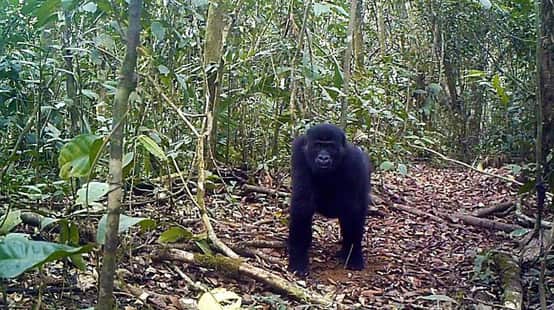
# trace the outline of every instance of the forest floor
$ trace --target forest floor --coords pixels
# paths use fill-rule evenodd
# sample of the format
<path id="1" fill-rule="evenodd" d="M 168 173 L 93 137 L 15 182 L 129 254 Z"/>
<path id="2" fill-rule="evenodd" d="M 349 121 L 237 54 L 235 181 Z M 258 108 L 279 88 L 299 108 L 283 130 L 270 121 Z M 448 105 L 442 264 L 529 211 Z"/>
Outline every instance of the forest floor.
<path id="1" fill-rule="evenodd" d="M 387 172 L 373 176 L 372 181 L 376 196 L 375 214 L 368 217 L 363 245 L 367 268 L 362 271 L 345 270 L 333 256 L 339 248 L 339 226 L 337 221 L 315 216 L 310 275 L 301 281 L 286 271 L 286 249 L 282 246 L 287 236 L 288 198 L 271 196 L 257 192 L 246 192 L 238 185 L 229 191 L 229 186 L 215 186 L 207 201 L 213 220 L 214 229 L 221 240 L 229 244 L 238 244 L 245 241 L 268 241 L 276 246 L 269 248 L 255 248 L 259 256 L 246 259 L 248 263 L 269 271 L 342 304 L 348 309 L 356 307 L 367 309 L 473 309 L 477 305 L 483 309 L 500 309 L 502 293 L 499 289 L 498 280 L 491 276 L 486 264 L 476 270 L 476 257 L 486 258 L 491 249 L 514 253 L 518 246 L 514 238 L 507 233 L 452 221 L 439 216 L 446 214 L 471 214 L 478 209 L 516 200 L 517 191 L 504 181 L 477 172 L 454 168 L 438 168 L 423 164 L 415 164 L 407 177 Z M 201 293 L 186 277 L 210 287 L 223 287 L 241 296 L 243 307 L 254 309 L 286 309 L 294 307 L 302 308 L 300 303 L 275 292 L 270 288 L 246 277 L 234 278 L 219 271 L 182 263 L 153 260 L 152 250 L 161 246 L 156 242 L 161 232 L 176 223 L 197 233 L 204 230 L 194 210 L 191 203 L 183 198 L 173 204 L 156 202 L 134 207 L 130 214 L 153 218 L 159 222 L 159 229 L 145 233 L 134 232 L 122 238 L 123 253 L 119 258 L 119 277 L 126 283 L 143 292 L 140 299 L 136 291 L 117 289 L 116 296 L 122 308 L 129 309 L 141 308 L 172 309 L 195 308 L 195 303 Z M 44 290 L 43 304 L 53 308 L 77 308 L 93 305 L 96 297 L 94 265 L 98 262 L 93 254 L 89 256 L 89 270 L 75 274 L 76 287 L 65 291 L 48 285 Z M 8 283 L 8 292 L 13 291 L 11 298 L 19 298 L 19 306 L 36 302 L 36 292 L 31 289 L 36 276 L 31 272 L 16 281 Z M 258 186 L 286 191 L 287 180 L 266 176 L 257 178 Z M 488 216 L 499 222 L 516 223 L 514 212 L 506 213 L 501 216 Z M 398 205 L 437 216 L 433 218 L 400 210 Z M 45 268 L 45 273 L 60 274 L 61 264 L 51 264 Z M 528 292 L 524 297 L 527 304 L 535 302 L 537 297 Z M 201 251 L 192 242 L 180 246 L 196 252 Z M 507 175 L 507 170 L 495 169 L 493 173 Z M 21 284 L 29 290 L 9 290 Z M 548 278 L 551 287 L 554 279 Z"/>

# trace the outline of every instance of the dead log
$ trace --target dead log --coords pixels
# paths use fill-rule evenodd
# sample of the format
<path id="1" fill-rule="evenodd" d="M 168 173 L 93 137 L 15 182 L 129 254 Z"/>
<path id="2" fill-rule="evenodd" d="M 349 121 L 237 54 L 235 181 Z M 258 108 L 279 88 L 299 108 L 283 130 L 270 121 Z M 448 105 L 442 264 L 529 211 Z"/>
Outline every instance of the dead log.
<path id="1" fill-rule="evenodd" d="M 495 230 L 499 230 L 507 232 L 511 232 L 518 229 L 522 229 L 523 227 L 513 224 L 504 223 L 487 219 L 480 218 L 468 215 L 458 214 L 452 215 L 447 215 L 450 219 L 454 221 L 459 220 L 467 224 L 479 227 Z"/>
<path id="2" fill-rule="evenodd" d="M 240 259 L 233 259 L 219 255 L 213 256 L 193 253 L 177 249 L 156 250 L 152 258 L 160 260 L 171 260 L 183 262 L 196 265 L 207 268 L 213 268 L 224 273 L 237 277 L 246 276 L 261 282 L 272 288 L 278 292 L 283 293 L 299 301 L 305 301 L 322 305 L 328 306 L 332 305 L 332 301 L 314 292 L 309 292 L 305 289 L 281 277 L 259 268 L 252 266 Z"/>
<path id="3" fill-rule="evenodd" d="M 517 229 L 521 229 L 522 227 L 518 225 L 499 222 L 487 219 L 484 219 L 468 215 L 458 214 L 452 214 L 440 213 L 440 217 L 417 209 L 398 204 L 392 204 L 388 205 L 393 209 L 402 211 L 416 215 L 429 218 L 435 221 L 440 222 L 445 222 L 444 218 L 448 218 L 454 222 L 461 221 L 466 224 L 474 226 L 496 230 L 499 230 L 507 232 L 511 232 Z"/>
<path id="4" fill-rule="evenodd" d="M 518 310 L 522 309 L 523 301 L 523 292 L 520 277 L 520 268 L 518 264 L 511 255 L 501 252 L 496 252 L 493 256 L 494 263 L 501 279 L 501 284 L 503 291 L 503 304 L 506 308 Z"/>
<path id="5" fill-rule="evenodd" d="M 509 209 L 510 208 L 514 205 L 514 202 L 509 201 L 507 202 L 502 202 L 490 207 L 478 209 L 473 212 L 473 215 L 477 217 L 485 217 L 494 213 L 502 212 Z"/>

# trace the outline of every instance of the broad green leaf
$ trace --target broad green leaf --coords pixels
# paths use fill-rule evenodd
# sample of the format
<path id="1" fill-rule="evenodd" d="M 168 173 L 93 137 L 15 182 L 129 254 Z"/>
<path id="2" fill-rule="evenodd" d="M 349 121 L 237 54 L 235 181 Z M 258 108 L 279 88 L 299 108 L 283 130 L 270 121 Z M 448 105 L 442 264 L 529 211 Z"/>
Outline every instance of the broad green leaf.
<path id="1" fill-rule="evenodd" d="M 492 7 L 492 3 L 488 0 L 479 0 L 481 4 L 484 8 L 488 10 L 489 9 Z"/>
<path id="2" fill-rule="evenodd" d="M 235 293 L 224 288 L 215 288 L 210 291 L 203 294 L 200 298 L 198 302 L 198 309 L 201 310 L 223 309 L 226 310 L 237 310 L 241 309 L 241 297 Z"/>
<path id="3" fill-rule="evenodd" d="M 511 173 L 515 175 L 519 174 L 521 172 L 522 168 L 522 167 L 516 164 L 512 164 L 510 165 L 509 166 L 510 170 L 511 168 Z"/>
<path id="4" fill-rule="evenodd" d="M 193 237 L 193 233 L 188 230 L 180 227 L 174 226 L 163 232 L 158 239 L 159 244 L 160 243 L 171 243 L 179 241 L 184 239 L 185 240 L 191 240 Z"/>
<path id="5" fill-rule="evenodd" d="M 145 135 L 141 135 L 137 137 L 137 139 L 146 150 L 151 154 L 163 161 L 167 161 L 167 157 L 163 150 L 161 148 L 154 140 L 149 137 Z"/>
<path id="6" fill-rule="evenodd" d="M 511 232 L 510 235 L 512 237 L 520 237 L 525 235 L 531 230 L 524 228 L 520 228 Z"/>
<path id="7" fill-rule="evenodd" d="M 40 230 L 42 230 L 48 226 L 61 220 L 59 219 L 47 217 L 42 217 L 40 221 Z"/>
<path id="8" fill-rule="evenodd" d="M 406 165 L 404 164 L 398 164 L 398 172 L 404 176 L 408 175 L 408 170 Z"/>
<path id="9" fill-rule="evenodd" d="M 393 163 L 389 161 L 385 161 L 381 163 L 379 167 L 381 171 L 386 171 L 390 170 L 394 168 L 394 163 Z"/>
<path id="10" fill-rule="evenodd" d="M 19 276 L 22 273 L 35 267 L 40 266 L 47 262 L 55 261 L 68 256 L 80 253 L 89 252 L 94 247 L 91 245 L 87 245 L 80 247 L 73 247 L 61 244 L 41 241 L 30 240 L 25 236 L 21 234 L 8 234 L 0 243 L 0 278 L 11 278 Z"/>
<path id="11" fill-rule="evenodd" d="M 97 11 L 97 7 L 96 3 L 92 2 L 89 2 L 85 4 L 81 7 L 81 10 L 90 13 L 95 13 Z"/>
<path id="12" fill-rule="evenodd" d="M 97 36 L 94 40 L 95 45 L 97 46 L 105 49 L 112 52 L 116 50 L 116 44 L 113 38 L 109 35 L 105 33 L 102 33 Z"/>
<path id="13" fill-rule="evenodd" d="M 109 184 L 102 182 L 91 182 L 83 185 L 77 192 L 77 196 L 76 203 L 84 206 L 90 204 L 90 202 L 94 202 L 98 201 L 104 197 L 108 193 L 109 189 Z"/>
<path id="14" fill-rule="evenodd" d="M 42 5 L 33 11 L 33 15 L 37 17 L 37 23 L 34 25 L 39 28 L 45 25 L 49 22 L 53 20 L 56 16 L 57 11 L 61 8 L 61 0 L 47 0 L 42 3 Z"/>
<path id="15" fill-rule="evenodd" d="M 331 12 L 331 10 L 330 5 L 329 5 L 325 3 L 314 3 L 313 6 L 314 12 L 314 16 L 318 16 Z"/>
<path id="16" fill-rule="evenodd" d="M 122 214 L 120 215 L 118 233 L 121 233 L 127 230 L 134 225 L 139 224 L 142 230 L 150 229 L 155 227 L 155 221 L 147 218 L 131 217 Z M 97 243 L 101 244 L 105 244 L 105 239 L 107 219 L 107 215 L 105 213 L 100 220 L 98 224 L 97 237 Z"/>
<path id="17" fill-rule="evenodd" d="M 165 32 L 166 30 L 164 26 L 159 22 L 155 21 L 154 23 L 153 21 L 150 27 L 152 33 L 158 41 L 163 41 L 165 37 Z"/>
<path id="18" fill-rule="evenodd" d="M 194 7 L 200 7 L 208 5 L 209 0 L 192 0 L 191 3 Z"/>
<path id="19" fill-rule="evenodd" d="M 159 65 L 158 68 L 158 72 L 159 70 L 160 74 L 166 75 L 170 72 L 169 68 L 168 68 L 164 65 Z"/>
<path id="20" fill-rule="evenodd" d="M 7 214 L 0 217 L 0 224 L 2 224 L 2 226 L 0 226 L 0 235 L 5 235 L 22 222 L 21 217 L 21 211 L 19 210 L 12 210 Z"/>
<path id="21" fill-rule="evenodd" d="M 509 97 L 506 92 L 504 87 L 502 85 L 501 80 L 498 74 L 497 74 L 493 77 L 492 81 L 492 85 L 500 99 L 501 103 L 506 106 L 509 104 Z"/>
<path id="22" fill-rule="evenodd" d="M 60 151 L 58 159 L 58 163 L 60 171 L 60 177 L 63 179 L 68 179 L 72 177 L 83 177 L 89 175 L 94 159 L 98 153 L 102 144 L 102 138 L 98 136 L 90 134 L 83 134 L 74 138 L 65 144 Z"/>

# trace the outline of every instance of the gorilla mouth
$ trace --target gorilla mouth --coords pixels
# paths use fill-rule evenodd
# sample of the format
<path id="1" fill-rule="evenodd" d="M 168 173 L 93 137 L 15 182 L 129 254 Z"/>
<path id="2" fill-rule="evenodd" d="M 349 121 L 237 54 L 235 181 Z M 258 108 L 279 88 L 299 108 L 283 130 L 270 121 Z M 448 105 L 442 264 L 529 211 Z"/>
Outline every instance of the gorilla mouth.
<path id="1" fill-rule="evenodd" d="M 327 164 L 318 164 L 317 167 L 322 170 L 327 170 L 331 169 L 332 165 L 329 163 Z"/>

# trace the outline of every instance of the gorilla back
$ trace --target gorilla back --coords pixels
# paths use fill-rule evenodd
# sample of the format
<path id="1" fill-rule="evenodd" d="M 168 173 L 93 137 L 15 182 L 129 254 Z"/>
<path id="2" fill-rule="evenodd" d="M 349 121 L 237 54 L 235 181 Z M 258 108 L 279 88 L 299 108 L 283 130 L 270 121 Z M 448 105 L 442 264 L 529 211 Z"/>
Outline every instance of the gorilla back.
<path id="1" fill-rule="evenodd" d="M 358 270 L 364 268 L 364 262 L 361 245 L 364 230 L 365 218 L 369 201 L 370 181 L 370 162 L 368 156 L 359 148 L 347 142 L 344 132 L 339 128 L 330 124 L 320 124 L 309 129 L 306 134 L 299 137 L 293 142 L 292 159 L 292 185 L 293 189 L 291 202 L 289 228 L 289 269 L 302 276 L 308 274 L 308 251 L 311 244 L 312 232 L 311 226 L 313 214 L 317 212 L 327 217 L 338 218 L 343 239 L 342 248 L 338 254 L 339 258 L 346 262 L 347 268 Z"/>

